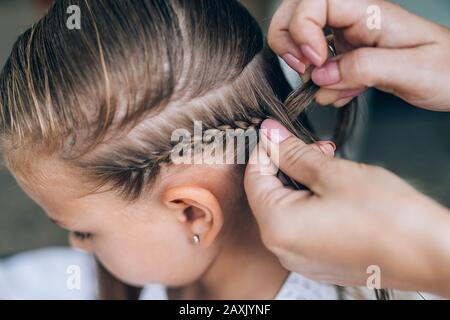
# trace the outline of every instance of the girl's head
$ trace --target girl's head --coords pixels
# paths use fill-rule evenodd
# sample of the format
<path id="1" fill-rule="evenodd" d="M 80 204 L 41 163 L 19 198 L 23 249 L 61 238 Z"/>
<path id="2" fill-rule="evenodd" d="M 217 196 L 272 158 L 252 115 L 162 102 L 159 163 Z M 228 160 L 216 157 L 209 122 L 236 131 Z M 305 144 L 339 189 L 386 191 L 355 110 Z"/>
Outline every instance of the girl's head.
<path id="1" fill-rule="evenodd" d="M 173 165 L 170 161 L 172 132 L 177 129 L 194 130 L 194 121 L 201 121 L 203 130 L 214 129 L 220 132 L 230 128 L 253 128 L 268 116 L 280 120 L 308 142 L 313 138 L 297 119 L 312 97 L 310 93 L 299 95 L 283 106 L 290 90 L 275 55 L 265 47 L 261 30 L 246 9 L 234 0 L 134 0 L 125 1 L 103 0 L 60 0 L 50 9 L 49 13 L 18 39 L 0 77 L 0 125 L 2 145 L 7 164 L 25 191 L 45 209 L 50 218 L 72 232 L 71 239 L 78 246 L 93 251 L 101 262 L 117 276 L 132 284 L 159 282 L 174 286 L 190 283 L 204 273 L 225 244 L 237 239 L 253 225 L 242 187 L 243 167 L 238 165 Z M 76 4 L 81 11 L 81 29 L 69 29 L 67 9 Z M 200 235 L 200 243 L 197 247 L 190 242 L 194 235 Z"/>

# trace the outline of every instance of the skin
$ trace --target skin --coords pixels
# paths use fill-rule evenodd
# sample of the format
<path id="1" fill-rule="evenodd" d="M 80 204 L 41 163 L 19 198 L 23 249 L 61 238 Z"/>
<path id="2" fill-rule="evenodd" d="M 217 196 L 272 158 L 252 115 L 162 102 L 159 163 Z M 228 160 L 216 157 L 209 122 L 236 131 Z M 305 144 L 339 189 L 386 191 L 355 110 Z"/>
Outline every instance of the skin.
<path id="1" fill-rule="evenodd" d="M 381 286 L 387 288 L 428 291 L 450 297 L 450 211 L 419 193 L 393 174 L 380 168 L 337 159 L 328 159 L 290 134 L 281 124 L 269 120 L 262 124 L 265 129 L 276 128 L 281 136 L 280 153 L 277 158 L 283 171 L 310 189 L 312 193 L 299 192 L 284 188 L 274 176 L 261 174 L 261 165 L 249 165 L 245 179 L 245 188 L 252 210 L 259 224 L 263 240 L 267 247 L 279 257 L 285 267 L 316 279 L 343 285 L 365 285 L 368 276 L 366 272 L 368 266 L 377 265 L 381 267 Z M 301 74 L 312 64 L 312 80 L 322 88 L 315 99 L 322 104 L 334 104 L 339 107 L 345 104 L 369 86 L 394 94 L 416 106 L 437 111 L 450 111 L 450 60 L 447 55 L 450 50 L 450 29 L 421 18 L 389 2 L 376 0 L 284 0 L 272 20 L 268 38 L 269 44 L 290 66 Z M 366 26 L 368 5 L 377 5 L 381 12 L 382 24 L 381 30 L 371 30 Z M 327 47 L 323 31 L 326 25 L 333 29 L 336 48 L 342 54 L 333 60 L 327 60 Z"/>
<path id="2" fill-rule="evenodd" d="M 263 242 L 288 269 L 298 271 L 313 278 L 348 285 L 365 284 L 367 266 L 377 264 L 383 268 L 382 286 L 427 291 L 449 295 L 449 242 L 450 226 L 448 210 L 420 194 L 392 174 L 381 169 L 325 157 L 314 148 L 288 136 L 281 142 L 281 169 L 310 188 L 313 194 L 284 189 L 274 177 L 259 175 L 259 166 L 249 166 L 245 182 L 250 204 L 259 223 Z M 450 73 L 449 48 L 449 30 L 418 17 L 388 2 L 374 0 L 369 3 L 379 5 L 383 16 L 383 29 L 376 31 L 367 31 L 364 14 L 369 2 L 362 0 L 285 0 L 274 18 L 269 35 L 271 47 L 301 73 L 312 63 L 316 68 L 311 79 L 322 88 L 317 97 L 318 103 L 342 105 L 353 96 L 371 86 L 394 94 L 417 106 L 438 111 L 448 111 L 450 98 L 447 88 Z M 176 286 L 202 279 L 176 296 L 231 297 L 222 292 L 221 275 L 234 276 L 219 266 L 222 259 L 229 262 L 238 248 L 226 250 L 231 242 L 217 240 L 227 220 L 211 208 L 228 203 L 213 192 L 192 192 L 192 180 L 187 181 L 186 194 L 204 194 L 194 199 L 184 195 L 179 208 L 174 208 L 167 202 L 181 202 L 172 200 L 142 203 L 140 208 L 113 201 L 113 197 L 89 199 L 89 203 L 96 203 L 94 215 L 86 200 L 80 203 L 79 194 L 69 193 L 84 189 L 81 182 L 71 184 L 77 177 L 69 175 L 63 180 L 61 170 L 57 176 L 36 190 L 22 181 L 25 190 L 55 218 L 75 224 L 67 227 L 91 228 L 95 234 L 90 246 L 113 273 L 135 284 L 154 280 Z M 337 47 L 343 54 L 334 61 L 326 62 L 326 46 L 322 31 L 324 25 L 334 27 Z M 191 235 L 201 230 L 208 252 L 195 252 L 188 244 Z M 180 214 L 188 206 L 195 207 L 200 221 L 186 224 Z M 149 214 L 156 207 L 158 212 L 175 213 L 175 217 L 165 215 L 157 218 Z M 227 270 L 242 269 L 247 255 L 243 253 L 238 265 Z M 143 218 L 143 227 L 136 227 L 131 218 Z M 255 288 L 268 280 L 262 276 L 257 283 L 244 287 Z M 151 248 L 158 241 L 163 242 L 165 247 Z M 271 265 L 269 257 L 257 265 Z M 162 224 L 149 224 L 150 216 Z M 260 250 L 250 250 L 244 245 L 249 256 Z M 210 193 L 215 195 L 217 201 L 211 201 Z M 206 205 L 199 198 L 210 199 Z M 155 256 L 161 264 L 156 267 Z M 255 270 L 244 269 L 250 274 Z"/>
<path id="3" fill-rule="evenodd" d="M 65 229 L 73 232 L 92 233 L 91 238 L 82 241 L 71 232 L 69 239 L 73 246 L 95 254 L 110 272 L 127 283 L 140 286 L 150 283 L 159 283 L 170 287 L 169 296 L 176 299 L 272 299 L 288 275 L 275 256 L 264 247 L 260 239 L 257 226 L 246 206 L 233 200 L 233 194 L 225 191 L 232 188 L 229 168 L 194 166 L 188 168 L 179 166 L 164 169 L 151 192 L 133 203 L 122 200 L 116 193 L 109 191 L 86 195 L 86 183 L 75 170 L 55 159 L 44 158 L 34 164 L 34 172 L 39 172 L 39 183 L 16 174 L 16 179 L 25 192 L 47 212 L 49 218 L 55 221 Z M 191 239 L 195 233 L 202 239 L 199 245 L 193 245 Z M 208 177 L 215 176 L 214 181 L 205 177 L 204 169 L 209 172 Z M 246 226 L 245 230 L 236 226 L 237 221 Z M 234 290 L 238 282 L 240 290 Z M 240 216 L 231 216 L 234 211 Z"/>
<path id="4" fill-rule="evenodd" d="M 447 27 L 439 25 L 410 13 L 399 6 L 386 1 L 375 0 L 284 0 L 272 20 L 268 36 L 269 45 L 294 69 L 302 74 L 313 64 L 312 80 L 321 87 L 316 99 L 319 104 L 334 104 L 340 108 L 369 87 L 374 87 L 385 92 L 392 93 L 416 106 L 437 111 L 450 111 L 450 92 L 447 87 L 450 80 L 450 60 L 447 55 L 450 50 L 450 31 Z M 327 46 L 323 32 L 325 25 L 333 29 L 336 49 L 341 55 L 328 62 Z M 375 5 L 380 9 L 381 29 L 369 29 L 366 22 L 370 16 L 367 12 L 368 8 Z"/>
<path id="5" fill-rule="evenodd" d="M 140 286 L 150 283 L 159 283 L 169 287 L 169 297 L 175 299 L 273 299 L 289 274 L 274 255 L 263 245 L 256 222 L 250 212 L 246 199 L 239 200 L 235 193 L 228 191 L 234 189 L 237 182 L 231 166 L 164 166 L 151 191 L 132 203 L 125 201 L 113 191 L 101 190 L 95 193 L 86 192 L 90 187 L 79 171 L 52 157 L 38 157 L 29 169 L 35 174 L 31 177 L 20 171 L 12 171 L 23 190 L 39 205 L 44 209 L 50 219 L 70 232 L 69 239 L 73 246 L 94 254 L 113 275 L 129 284 Z M 199 234 L 201 240 L 199 245 L 192 244 L 191 239 L 194 234 Z M 81 240 L 73 232 L 91 234 L 87 239 Z M 335 151 L 321 146 L 329 144 L 322 142 L 317 148 L 329 153 Z"/>
<path id="6" fill-rule="evenodd" d="M 295 180 L 309 187 L 312 192 L 298 191 L 284 187 L 277 177 L 264 171 L 268 159 L 264 159 L 264 152 L 260 153 L 259 162 L 253 157 L 245 175 L 245 187 L 250 205 L 259 225 L 264 243 L 280 260 L 285 267 L 310 278 L 345 286 L 365 285 L 368 278 L 367 269 L 374 264 L 381 268 L 381 287 L 386 288 L 430 292 L 450 297 L 450 211 L 421 194 L 392 173 L 380 168 L 324 156 L 313 147 L 292 136 L 280 123 L 268 119 L 261 125 L 268 133 L 267 137 L 263 135 L 268 154 L 273 157 L 273 150 L 279 150 L 275 159 L 279 159 L 279 168 Z"/>

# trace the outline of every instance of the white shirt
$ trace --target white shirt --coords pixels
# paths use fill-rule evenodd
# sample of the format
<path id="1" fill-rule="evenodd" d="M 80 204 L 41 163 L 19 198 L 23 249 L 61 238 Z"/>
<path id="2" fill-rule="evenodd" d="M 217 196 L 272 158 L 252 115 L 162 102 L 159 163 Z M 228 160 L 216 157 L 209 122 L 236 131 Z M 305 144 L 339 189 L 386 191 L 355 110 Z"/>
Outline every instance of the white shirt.
<path id="1" fill-rule="evenodd" d="M 337 290 L 335 286 L 310 280 L 296 273 L 291 273 L 276 296 L 274 300 L 338 300 L 338 295 Z M 164 286 L 158 285 L 148 285 L 143 290 L 140 297 L 141 300 L 168 300 L 166 289 Z"/>
<path id="2" fill-rule="evenodd" d="M 79 251 L 67 248 L 51 248 L 22 253 L 10 258 L 0 261 L 0 299 L 64 299 L 87 300 L 95 299 L 97 290 L 96 264 L 92 256 Z M 286 281 L 275 299 L 280 300 L 323 299 L 337 299 L 337 292 L 334 286 L 319 283 L 305 278 L 293 272 Z M 144 287 L 140 299 L 145 300 L 167 300 L 167 295 L 165 287 L 161 285 L 149 285 Z"/>
<path id="3" fill-rule="evenodd" d="M 7 259 L 0 260 L 0 300 L 6 299 L 77 300 L 95 300 L 97 295 L 97 279 L 96 262 L 91 255 L 69 248 L 49 248 L 19 254 Z M 333 300 L 338 299 L 338 293 L 335 286 L 310 280 L 296 273 L 291 273 L 276 296 L 274 300 Z M 167 295 L 165 287 L 161 285 L 146 285 L 143 290 L 140 297 L 141 300 L 167 300 Z M 345 299 L 373 299 L 373 292 L 367 292 L 361 288 L 345 289 Z M 415 293 L 401 293 L 396 291 L 395 299 L 422 299 Z M 439 297 L 427 294 L 422 294 L 428 299 L 438 299 Z"/>

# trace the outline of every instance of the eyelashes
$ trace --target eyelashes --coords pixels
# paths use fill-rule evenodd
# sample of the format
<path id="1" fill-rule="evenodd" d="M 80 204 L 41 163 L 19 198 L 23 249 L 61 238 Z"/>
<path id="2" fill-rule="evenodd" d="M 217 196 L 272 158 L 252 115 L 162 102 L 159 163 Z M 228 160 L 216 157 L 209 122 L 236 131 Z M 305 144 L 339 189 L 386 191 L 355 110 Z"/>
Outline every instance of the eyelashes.
<path id="1" fill-rule="evenodd" d="M 88 240 L 92 238 L 92 234 L 88 233 L 78 232 L 72 232 L 72 234 L 77 240 L 84 241 Z"/>

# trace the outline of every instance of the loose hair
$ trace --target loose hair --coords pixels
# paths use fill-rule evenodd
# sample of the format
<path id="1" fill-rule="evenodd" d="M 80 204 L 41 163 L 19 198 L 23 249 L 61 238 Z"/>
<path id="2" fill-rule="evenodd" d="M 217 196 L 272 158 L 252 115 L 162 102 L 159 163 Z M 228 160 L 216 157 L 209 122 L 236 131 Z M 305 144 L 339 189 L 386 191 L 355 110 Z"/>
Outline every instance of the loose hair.
<path id="1" fill-rule="evenodd" d="M 151 186 L 163 164 L 170 164 L 169 157 L 173 146 L 170 133 L 179 128 L 192 129 L 194 121 L 202 121 L 204 129 L 256 128 L 268 117 L 280 121 L 298 137 L 308 143 L 315 142 L 315 137 L 304 111 L 313 101 L 318 88 L 310 82 L 293 92 L 283 73 L 277 57 L 267 46 L 259 25 L 247 10 L 236 0 L 57 0 L 45 16 L 19 37 L 0 75 L 0 135 L 2 147 L 7 163 L 17 171 L 23 171 L 30 167 L 30 157 L 19 157 L 14 155 L 29 152 L 55 156 L 72 166 L 81 169 L 86 179 L 94 183 L 97 188 L 107 186 L 128 200 L 135 200 Z M 355 116 L 355 106 L 348 106 L 340 111 L 335 137 L 340 147 L 352 129 Z M 77 4 L 81 11 L 81 30 L 71 30 L 66 27 L 67 7 Z M 137 297 L 136 292 L 124 286 L 129 294 L 116 294 L 108 297 Z"/>

